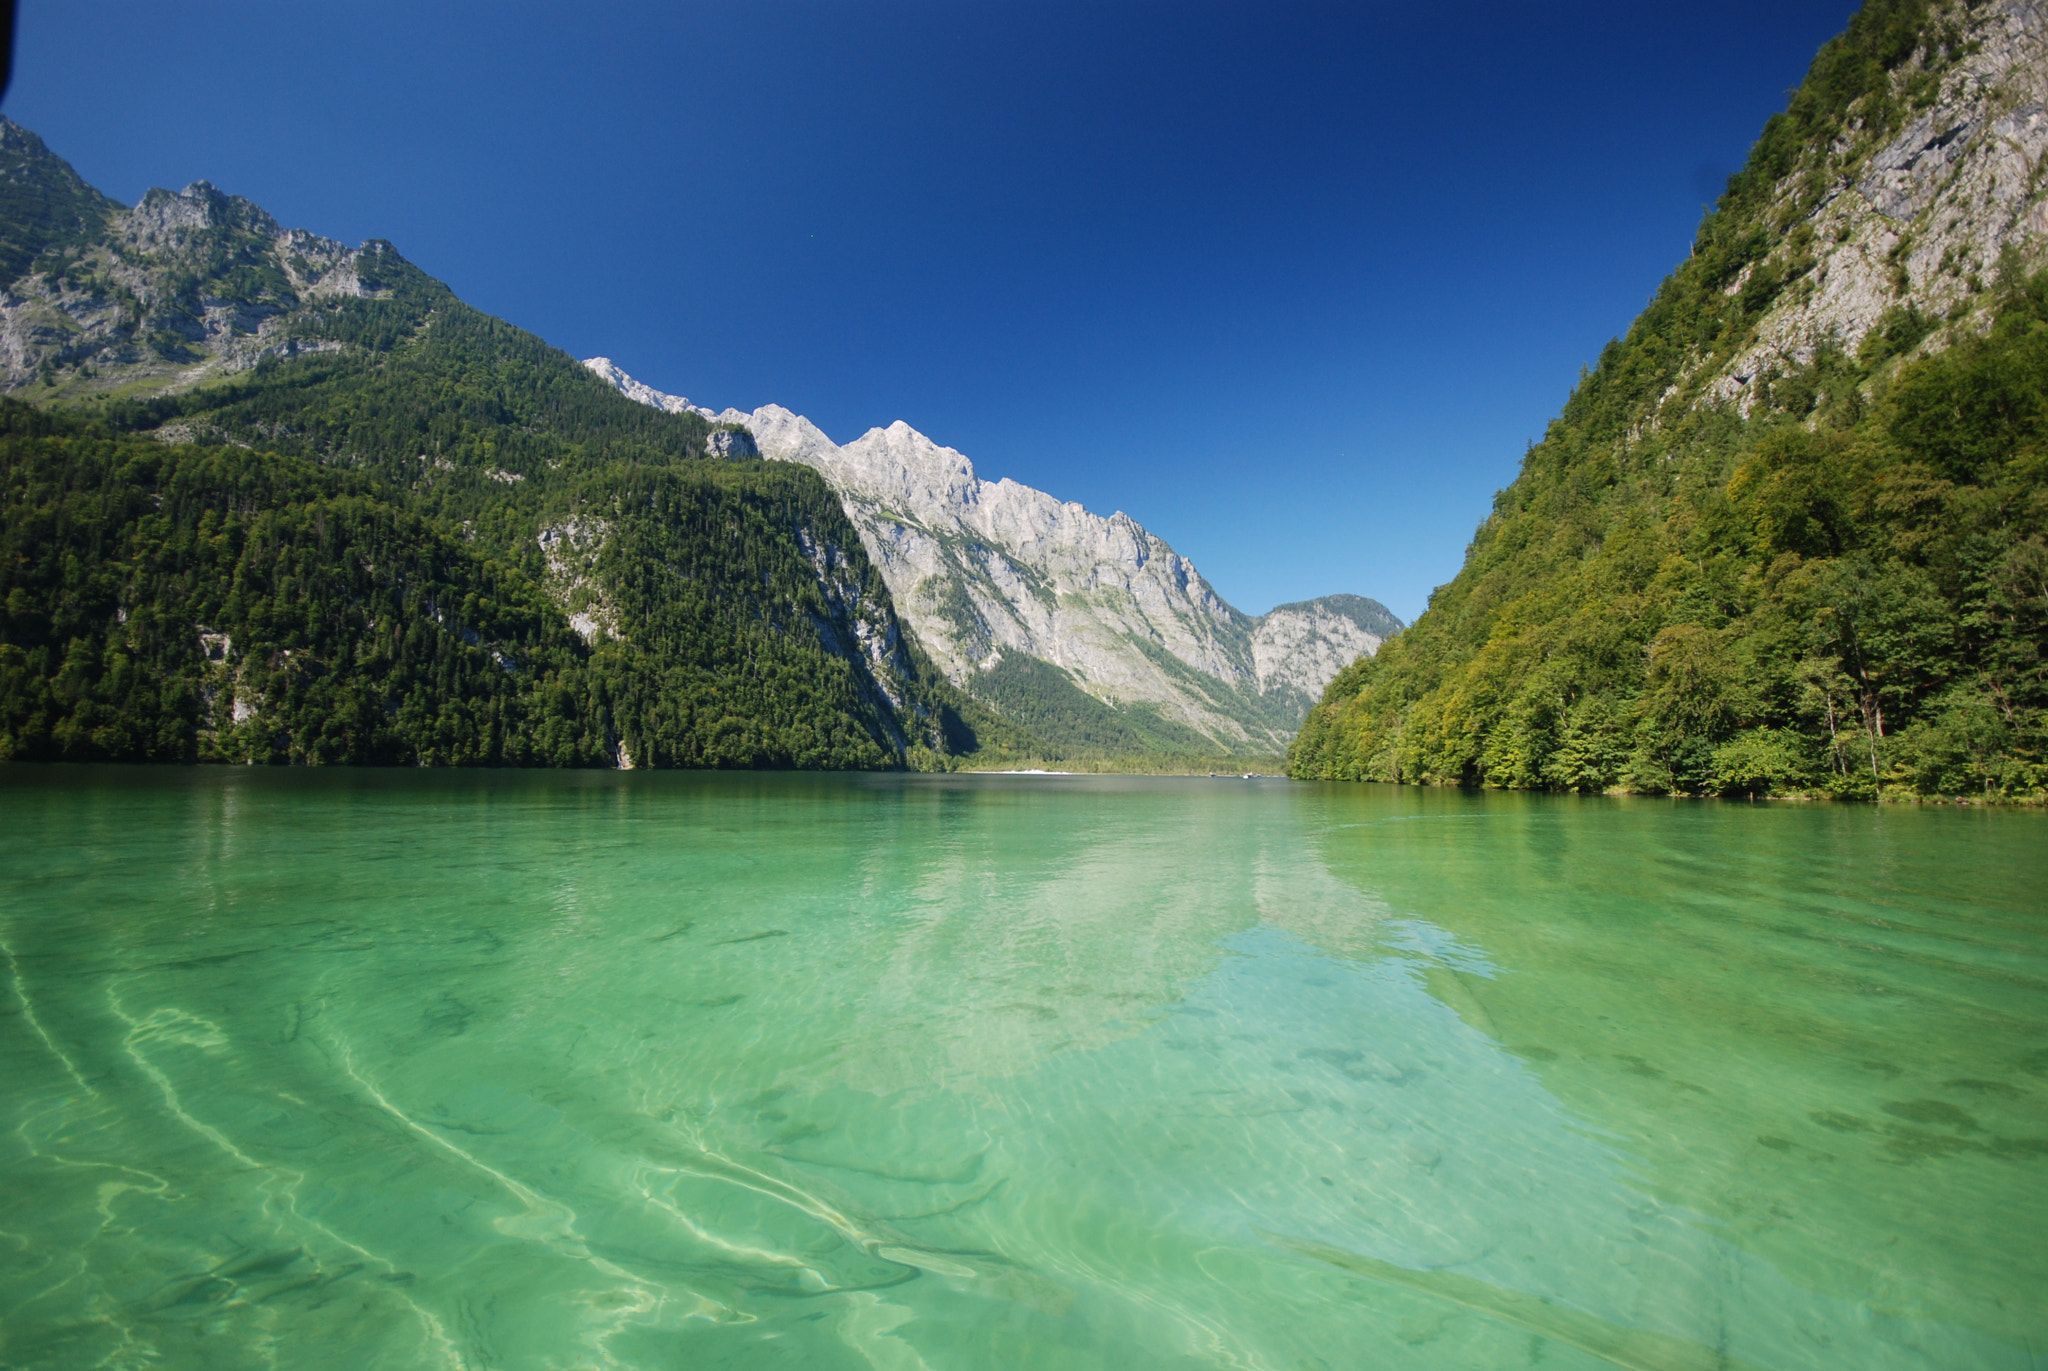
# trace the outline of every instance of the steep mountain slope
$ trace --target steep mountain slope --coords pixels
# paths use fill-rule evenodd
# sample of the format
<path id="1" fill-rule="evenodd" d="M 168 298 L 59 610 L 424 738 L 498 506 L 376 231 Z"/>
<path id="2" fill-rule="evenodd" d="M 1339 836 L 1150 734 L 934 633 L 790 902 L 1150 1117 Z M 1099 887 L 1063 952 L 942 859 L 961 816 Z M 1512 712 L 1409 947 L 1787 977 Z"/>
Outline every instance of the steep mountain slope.
<path id="1" fill-rule="evenodd" d="M 686 410 L 747 428 L 764 456 L 815 468 L 833 487 L 906 620 L 947 677 L 1050 741 L 1080 749 L 1257 752 L 1283 749 L 1330 677 L 1401 628 L 1377 602 L 1346 594 L 1286 606 L 1254 619 L 1224 602 L 1190 562 L 1122 512 L 1106 518 L 1011 480 L 982 481 L 964 454 L 940 446 L 900 421 L 839 446 L 803 417 L 777 406 L 717 413 L 647 387 L 601 357 L 585 364 L 630 397 L 671 412 Z"/>
<path id="2" fill-rule="evenodd" d="M 0 293 L 0 354 L 6 390 L 72 418 L 6 418 L 0 539 L 17 550 L 0 572 L 0 751 L 19 756 L 750 766 L 889 767 L 975 747 L 980 730 L 1031 745 L 951 690 L 902 634 L 886 589 L 826 484 L 801 466 L 717 459 L 721 431 L 694 413 L 667 414 L 630 402 L 563 353 L 464 304 L 383 242 L 354 249 L 279 225 L 255 206 L 205 185 L 149 193 L 133 211 L 110 206 L 26 130 L 0 122 L 1 243 L 31 264 Z"/>
<path id="3" fill-rule="evenodd" d="M 70 167 L 54 157 L 35 134 L 0 118 L 0 279 L 15 281 L 24 276 L 39 259 L 57 260 L 57 254 L 102 236 L 107 222 L 123 207 L 84 182 Z"/>
<path id="4" fill-rule="evenodd" d="M 1679 266 L 1626 336 L 1609 345 L 1474 537 L 1464 568 L 1403 636 L 1333 680 L 1289 756 L 1296 776 L 1697 793 L 1911 793 L 2041 797 L 2048 782 L 2048 284 L 2035 274 L 2048 230 L 2048 12 L 2035 0 L 1871 0 L 1819 55 L 1786 112 L 1774 116 Z"/>

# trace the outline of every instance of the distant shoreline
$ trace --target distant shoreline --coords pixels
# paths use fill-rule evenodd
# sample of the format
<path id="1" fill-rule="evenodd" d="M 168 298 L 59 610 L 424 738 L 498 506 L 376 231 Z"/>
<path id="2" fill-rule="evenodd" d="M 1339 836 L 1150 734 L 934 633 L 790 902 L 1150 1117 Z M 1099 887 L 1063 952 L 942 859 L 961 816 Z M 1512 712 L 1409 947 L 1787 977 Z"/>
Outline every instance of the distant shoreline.
<path id="1" fill-rule="evenodd" d="M 1120 759 L 1096 768 L 1088 768 L 1083 763 L 1081 769 L 1061 768 L 985 768 L 963 767 L 952 773 L 965 775 L 1069 777 L 1113 775 L 1160 776 L 1222 779 L 1287 779 L 1283 770 L 1246 770 L 1230 767 L 1214 767 L 1206 765 L 1162 763 L 1156 766 L 1134 765 L 1131 759 Z"/>

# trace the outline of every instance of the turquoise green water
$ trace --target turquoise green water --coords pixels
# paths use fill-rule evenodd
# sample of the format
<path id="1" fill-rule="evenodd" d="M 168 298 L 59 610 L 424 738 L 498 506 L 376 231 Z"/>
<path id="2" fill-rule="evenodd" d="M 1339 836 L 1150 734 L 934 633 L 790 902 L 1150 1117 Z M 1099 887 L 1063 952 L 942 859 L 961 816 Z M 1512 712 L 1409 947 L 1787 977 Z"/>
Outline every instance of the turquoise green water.
<path id="1" fill-rule="evenodd" d="M 2048 824 L 2040 814 L 1591 800 L 1216 780 L 9 771 L 0 780 L 0 1363 L 10 1367 L 1489 1368 L 2016 1368 L 2048 1365 Z"/>

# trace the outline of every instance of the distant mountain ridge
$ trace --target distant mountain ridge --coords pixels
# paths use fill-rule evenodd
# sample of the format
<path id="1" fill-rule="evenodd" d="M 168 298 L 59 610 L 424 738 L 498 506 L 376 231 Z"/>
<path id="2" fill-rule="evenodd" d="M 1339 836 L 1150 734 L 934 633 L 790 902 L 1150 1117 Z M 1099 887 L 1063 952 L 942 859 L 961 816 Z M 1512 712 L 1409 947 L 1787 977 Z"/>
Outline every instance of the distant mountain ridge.
<path id="1" fill-rule="evenodd" d="M 707 407 L 694 404 L 685 397 L 664 393 L 633 378 L 606 357 L 584 359 L 583 365 L 631 400 L 672 414 L 691 413 L 714 423 L 744 423 L 751 417 L 733 408 L 717 413 Z"/>
<path id="2" fill-rule="evenodd" d="M 584 363 L 628 397 L 654 407 L 747 427 L 764 456 L 817 469 L 835 490 L 906 621 L 948 679 L 1000 708 L 1020 706 L 1019 696 L 1077 693 L 1116 710 L 1132 712 L 1163 746 L 1231 751 L 1283 750 L 1311 704 L 1338 671 L 1400 630 L 1400 622 L 1378 602 L 1346 594 L 1286 605 L 1254 618 L 1229 606 L 1188 560 L 1121 511 L 1106 517 L 1011 480 L 983 481 L 965 455 L 936 443 L 901 421 L 838 445 L 806 418 L 778 405 L 716 412 L 638 382 L 605 357 Z"/>

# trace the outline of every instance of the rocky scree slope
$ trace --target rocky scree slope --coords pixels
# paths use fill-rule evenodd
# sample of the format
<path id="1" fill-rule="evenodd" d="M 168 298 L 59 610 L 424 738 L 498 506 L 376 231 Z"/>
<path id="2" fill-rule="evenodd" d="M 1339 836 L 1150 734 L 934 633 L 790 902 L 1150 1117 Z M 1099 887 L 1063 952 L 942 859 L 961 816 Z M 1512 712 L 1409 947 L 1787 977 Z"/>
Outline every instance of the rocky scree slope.
<path id="1" fill-rule="evenodd" d="M 816 474 L 799 466 L 717 458 L 729 428 L 635 404 L 542 340 L 472 309 L 384 242 L 351 248 L 279 225 L 256 206 L 201 183 L 124 209 L 90 189 L 32 133 L 0 120 L 0 270 L 20 267 L 0 291 L 5 387 L 40 410 L 0 400 L 0 543 L 14 550 L 0 570 L 0 754 L 16 757 L 475 764 L 881 767 L 942 760 L 1005 733 L 918 655 L 836 497 Z"/>
<path id="2" fill-rule="evenodd" d="M 1398 631 L 1401 624 L 1381 604 L 1341 594 L 1277 608 L 1262 617 L 1245 616 L 1222 599 L 1188 560 L 1121 511 L 1106 518 L 1015 481 L 979 479 L 968 459 L 898 421 L 840 446 L 805 418 L 779 406 L 714 412 L 639 383 L 603 357 L 585 365 L 640 403 L 744 427 L 765 457 L 815 468 L 831 484 L 907 622 L 948 679 L 1008 713 L 1031 719 L 1034 730 L 1072 748 L 1126 734 L 1139 748 L 1241 754 L 1283 750 L 1311 704 L 1336 672 Z M 1105 704 L 1124 718 L 1100 717 Z"/>
<path id="3" fill-rule="evenodd" d="M 1475 535 L 1462 570 L 1399 640 L 1335 678 L 1289 754 L 1295 776 L 1663 793 L 2048 796 L 2048 318 L 2048 9 L 2036 0 L 1870 0 L 1823 50 L 1700 228 L 1691 254 L 1579 385 Z"/>

